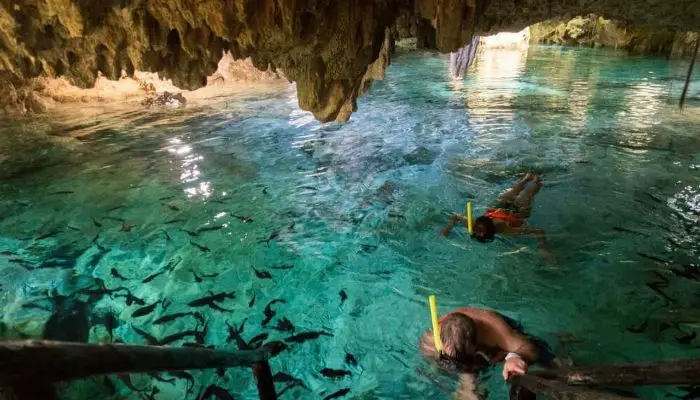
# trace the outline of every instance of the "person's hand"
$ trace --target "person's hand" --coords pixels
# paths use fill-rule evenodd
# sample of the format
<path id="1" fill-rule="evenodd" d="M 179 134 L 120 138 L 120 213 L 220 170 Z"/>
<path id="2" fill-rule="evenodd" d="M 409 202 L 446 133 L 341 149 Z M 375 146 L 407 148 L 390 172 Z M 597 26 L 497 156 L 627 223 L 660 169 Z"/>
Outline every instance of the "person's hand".
<path id="1" fill-rule="evenodd" d="M 526 362 L 520 357 L 516 356 L 517 357 L 512 357 L 505 361 L 503 369 L 503 378 L 507 381 L 513 376 L 519 375 L 523 375 L 527 372 L 528 366 Z"/>

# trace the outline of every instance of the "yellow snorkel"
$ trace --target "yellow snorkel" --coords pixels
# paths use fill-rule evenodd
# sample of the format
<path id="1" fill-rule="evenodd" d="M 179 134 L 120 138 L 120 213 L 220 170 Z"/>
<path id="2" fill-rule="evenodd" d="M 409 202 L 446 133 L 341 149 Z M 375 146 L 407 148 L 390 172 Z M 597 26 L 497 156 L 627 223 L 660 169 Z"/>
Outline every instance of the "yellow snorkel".
<path id="1" fill-rule="evenodd" d="M 465 216 L 466 214 L 466 227 L 469 234 L 472 235 L 473 233 L 472 211 L 472 206 L 471 202 L 467 202 L 466 205 Z"/>
<path id="2" fill-rule="evenodd" d="M 441 340 L 439 322 L 437 309 L 436 296 L 431 294 L 428 299 L 429 301 L 433 330 L 433 336 L 435 347 L 439 355 L 443 349 L 443 344 Z"/>

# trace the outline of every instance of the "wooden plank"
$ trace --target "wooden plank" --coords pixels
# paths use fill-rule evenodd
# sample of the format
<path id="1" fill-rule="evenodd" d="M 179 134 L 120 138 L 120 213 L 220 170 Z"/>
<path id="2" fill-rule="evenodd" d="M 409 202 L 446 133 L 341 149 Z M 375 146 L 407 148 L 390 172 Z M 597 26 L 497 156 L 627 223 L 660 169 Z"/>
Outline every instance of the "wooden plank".
<path id="1" fill-rule="evenodd" d="M 541 394 L 552 400 L 629 400 L 629 397 L 625 397 L 614 394 L 597 391 L 589 388 L 570 386 L 565 383 L 560 381 L 547 379 L 533 375 L 528 374 L 511 378 L 510 382 L 518 388 L 511 390 L 510 400 L 528 400 L 534 398 L 533 394 Z"/>
<path id="2" fill-rule="evenodd" d="M 235 367 L 250 367 L 269 358 L 269 350 L 265 348 L 255 350 L 234 352 L 201 348 L 186 347 L 182 348 L 151 346 L 138 346 L 114 344 L 91 344 L 31 340 L 0 342 L 0 382 L 11 385 L 15 382 L 25 382 L 33 380 L 55 382 L 86 377 L 92 375 L 165 371 Z"/>
<path id="3" fill-rule="evenodd" d="M 541 377 L 560 380 L 570 385 L 604 386 L 649 385 L 667 385 L 700 384 L 700 359 L 681 360 L 642 364 L 612 365 L 567 368 L 563 369 L 539 371 L 532 373 Z"/>

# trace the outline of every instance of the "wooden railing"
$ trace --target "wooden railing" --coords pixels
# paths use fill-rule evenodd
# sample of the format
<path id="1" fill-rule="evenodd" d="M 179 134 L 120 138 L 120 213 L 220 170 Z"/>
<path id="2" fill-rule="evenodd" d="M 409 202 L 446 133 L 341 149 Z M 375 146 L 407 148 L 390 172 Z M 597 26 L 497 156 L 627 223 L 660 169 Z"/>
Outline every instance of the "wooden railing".
<path id="1" fill-rule="evenodd" d="M 271 355 L 271 349 L 266 347 L 254 350 L 233 352 L 206 348 L 145 346 L 113 344 L 89 344 L 34 340 L 27 341 L 8 341 L 0 342 L 0 385 L 4 387 L 4 392 L 11 391 L 17 398 L 47 398 L 52 383 L 88 377 L 94 375 L 173 371 L 237 367 L 251 367 L 256 379 L 260 400 L 276 400 L 277 397 L 268 360 Z"/>

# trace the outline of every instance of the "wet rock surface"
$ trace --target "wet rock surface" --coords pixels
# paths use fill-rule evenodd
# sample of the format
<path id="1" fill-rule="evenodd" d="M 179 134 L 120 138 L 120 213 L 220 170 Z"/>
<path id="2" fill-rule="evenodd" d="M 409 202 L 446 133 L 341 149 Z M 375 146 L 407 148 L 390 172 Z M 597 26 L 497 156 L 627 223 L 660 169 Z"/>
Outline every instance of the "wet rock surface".
<path id="1" fill-rule="evenodd" d="M 180 89 L 192 90 L 206 85 L 208 77 L 215 73 L 224 52 L 228 50 L 234 60 L 250 58 L 254 66 L 264 71 L 281 69 L 287 78 L 297 83 L 298 98 L 301 108 L 311 111 L 321 121 L 346 120 L 355 109 L 355 100 L 387 64 L 384 49 L 392 49 L 395 35 L 415 35 L 422 47 L 434 48 L 442 52 L 455 51 L 471 40 L 473 34 L 521 29 L 539 21 L 594 12 L 642 26 L 682 30 L 693 29 L 700 25 L 696 0 L 684 0 L 671 3 L 653 0 L 640 7 L 634 1 L 614 0 L 541 2 L 536 0 L 317 0 L 301 2 L 225 0 L 184 1 L 158 0 L 145 1 L 133 0 L 94 2 L 71 0 L 14 0 L 0 4 L 0 67 L 16 81 L 41 76 L 65 76 L 78 87 L 93 87 L 99 71 L 108 79 L 117 80 L 123 75 L 132 76 L 136 70 L 156 72 L 169 79 Z M 391 31 L 399 18 L 402 28 Z M 24 103 L 41 108 L 30 99 Z"/>

